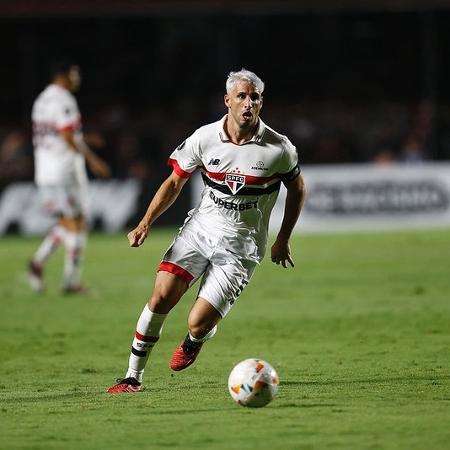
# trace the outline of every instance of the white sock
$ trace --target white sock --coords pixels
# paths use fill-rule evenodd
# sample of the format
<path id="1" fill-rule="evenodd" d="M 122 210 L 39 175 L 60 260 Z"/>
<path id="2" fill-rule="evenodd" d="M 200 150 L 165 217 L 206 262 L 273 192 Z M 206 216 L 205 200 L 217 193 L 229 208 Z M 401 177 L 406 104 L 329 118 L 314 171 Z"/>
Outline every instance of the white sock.
<path id="1" fill-rule="evenodd" d="M 135 336 L 132 343 L 131 353 L 129 359 L 129 366 L 125 378 L 132 377 L 136 378 L 140 382 L 142 382 L 143 375 L 145 366 L 149 356 L 156 342 L 158 341 L 162 331 L 164 321 L 168 314 L 160 314 L 152 312 L 146 304 L 140 316 L 137 324 Z"/>
<path id="2" fill-rule="evenodd" d="M 64 242 L 65 246 L 64 278 L 64 287 L 74 287 L 80 285 L 81 271 L 81 263 L 84 249 L 86 245 L 87 235 L 85 231 L 76 232 L 68 231 L 66 229 Z"/>
<path id="3" fill-rule="evenodd" d="M 193 337 L 191 333 L 189 331 L 189 337 L 192 342 L 197 343 L 201 343 L 205 342 L 210 339 L 216 334 L 217 330 L 217 325 L 215 325 L 205 336 L 201 338 L 197 338 Z"/>
<path id="4" fill-rule="evenodd" d="M 47 259 L 55 252 L 64 239 L 65 231 L 63 227 L 59 225 L 55 225 L 48 233 L 44 239 L 33 257 L 33 262 L 39 265 L 44 264 Z"/>

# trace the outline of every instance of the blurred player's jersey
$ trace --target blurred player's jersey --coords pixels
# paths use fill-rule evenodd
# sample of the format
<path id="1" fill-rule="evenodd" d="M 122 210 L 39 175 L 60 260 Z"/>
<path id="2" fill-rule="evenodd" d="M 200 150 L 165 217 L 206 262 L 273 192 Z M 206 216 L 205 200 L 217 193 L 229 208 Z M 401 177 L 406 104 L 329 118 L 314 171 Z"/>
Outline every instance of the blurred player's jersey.
<path id="1" fill-rule="evenodd" d="M 55 84 L 50 84 L 38 97 L 34 103 L 32 113 L 35 166 L 35 180 L 38 186 L 57 185 L 83 185 L 87 183 L 87 179 L 84 156 L 71 149 L 63 139 L 59 133 L 64 130 L 73 130 L 75 139 L 82 139 L 81 124 L 81 118 L 76 99 L 69 91 Z"/>
<path id="2" fill-rule="evenodd" d="M 200 204 L 189 213 L 190 217 L 184 227 L 192 230 L 194 240 L 195 230 L 204 231 L 212 236 L 216 235 L 220 238 L 221 246 L 226 246 L 230 252 L 235 253 L 246 259 L 260 262 L 265 252 L 270 214 L 277 198 L 281 183 L 294 180 L 300 174 L 297 151 L 288 139 L 267 126 L 259 119 L 259 128 L 251 140 L 241 145 L 232 144 L 224 130 L 226 116 L 219 121 L 202 127 L 197 130 L 171 154 L 169 163 L 179 176 L 189 177 L 196 169 L 200 169 L 205 186 Z"/>

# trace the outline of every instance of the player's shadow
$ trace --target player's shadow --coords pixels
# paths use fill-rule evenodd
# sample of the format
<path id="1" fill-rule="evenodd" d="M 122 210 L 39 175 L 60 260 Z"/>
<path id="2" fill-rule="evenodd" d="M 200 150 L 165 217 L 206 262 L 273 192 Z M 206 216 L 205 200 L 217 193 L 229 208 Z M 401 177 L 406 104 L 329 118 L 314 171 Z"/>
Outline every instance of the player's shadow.
<path id="1" fill-rule="evenodd" d="M 171 409 L 169 410 L 161 410 L 154 413 L 152 414 L 165 416 L 166 415 L 191 414 L 194 412 L 192 409 Z M 202 413 L 221 412 L 226 411 L 231 409 L 235 409 L 235 405 L 231 403 L 231 406 L 226 408 L 204 408 L 200 409 L 196 408 L 194 413 Z"/>
<path id="2" fill-rule="evenodd" d="M 301 404 L 297 403 L 279 403 L 274 407 L 279 408 L 302 408 L 306 409 L 311 408 L 332 408 L 340 406 L 339 404 L 327 403 L 314 403 L 310 404 L 306 403 Z"/>
<path id="3" fill-rule="evenodd" d="M 38 394 L 31 396 L 22 396 L 20 397 L 16 396 L 12 396 L 8 398 L 3 398 L 1 401 L 2 404 L 18 404 L 19 402 L 28 403 L 39 403 L 43 401 L 52 401 L 66 399 L 72 399 L 84 397 L 89 398 L 93 393 L 79 392 L 72 392 L 70 393 L 65 393 L 43 394 Z"/>
<path id="4" fill-rule="evenodd" d="M 448 375 L 413 376 L 406 375 L 401 377 L 392 377 L 378 378 L 346 380 L 322 380 L 318 381 L 286 380 L 281 382 L 279 386 L 313 386 L 340 385 L 363 384 L 392 383 L 410 381 L 428 381 L 430 382 L 442 380 L 450 380 L 450 376 Z"/>
<path id="5" fill-rule="evenodd" d="M 428 382 L 432 383 L 441 381 L 450 380 L 450 375 L 412 376 L 406 375 L 401 377 L 390 377 L 362 379 L 332 380 L 321 380 L 317 381 L 297 380 L 282 380 L 280 387 L 311 386 L 323 386 L 344 385 L 363 384 L 398 383 L 404 383 L 408 381 Z M 14 396 L 1 398 L 2 405 L 24 403 L 37 403 L 45 401 L 50 401 L 88 397 L 95 395 L 104 396 L 105 392 L 71 392 L 47 394 L 38 394 L 31 396 Z M 167 411 L 160 411 L 159 414 L 165 415 L 187 414 L 193 410 L 169 410 Z M 301 406 L 306 408 L 322 407 L 332 407 L 337 406 L 332 404 L 310 404 Z M 217 411 L 220 409 L 214 408 L 204 408 L 201 410 L 195 410 L 199 412 L 208 412 Z M 278 406 L 281 407 L 300 406 L 287 404 Z M 223 408 L 224 411 L 229 408 Z"/>

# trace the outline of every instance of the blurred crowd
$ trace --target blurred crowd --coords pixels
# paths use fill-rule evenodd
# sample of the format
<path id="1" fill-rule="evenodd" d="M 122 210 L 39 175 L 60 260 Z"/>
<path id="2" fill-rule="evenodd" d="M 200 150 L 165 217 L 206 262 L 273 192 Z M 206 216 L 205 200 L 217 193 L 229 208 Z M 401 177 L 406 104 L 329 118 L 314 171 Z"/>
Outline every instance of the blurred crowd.
<path id="1" fill-rule="evenodd" d="M 29 118 L 32 102 L 48 80 L 48 69 L 55 55 L 65 55 L 66 51 L 80 63 L 84 82 L 78 96 L 85 136 L 90 144 L 112 166 L 115 179 L 134 178 L 156 186 L 168 173 L 167 159 L 171 152 L 198 127 L 219 119 L 225 112 L 223 101 L 224 80 L 228 72 L 243 66 L 258 73 L 267 83 L 261 117 L 270 126 L 289 137 L 297 147 L 303 164 L 372 163 L 380 164 L 413 163 L 429 160 L 450 160 L 450 84 L 446 82 L 450 73 L 450 11 L 383 12 L 275 13 L 261 5 L 261 14 L 238 13 L 227 16 L 214 10 L 200 14 L 110 15 L 32 19 L 0 20 L 0 42 L 17 42 L 17 46 L 3 45 L 3 59 L 10 61 L 0 73 L 2 84 L 11 88 L 4 90 L 0 115 L 0 184 L 32 178 L 32 150 Z"/>
<path id="2" fill-rule="evenodd" d="M 435 112 L 431 104 L 425 101 L 412 104 L 381 102 L 376 104 L 356 105 L 346 104 L 337 101 L 305 102 L 298 104 L 278 104 L 270 100 L 263 109 L 262 118 L 269 125 L 290 137 L 299 150 L 301 162 L 309 164 L 327 164 L 373 162 L 378 164 L 411 163 L 432 159 L 433 154 L 430 150 L 434 137 Z M 138 179 L 148 184 L 158 185 L 168 172 L 166 164 L 169 154 L 198 127 L 221 117 L 225 112 L 220 93 L 205 108 L 188 99 L 181 100 L 176 107 L 167 108 L 156 106 L 140 111 L 132 111 L 119 104 L 113 104 L 83 118 L 86 139 L 90 146 L 111 164 L 114 177 L 120 179 L 131 178 Z M 30 127 L 4 126 L 0 131 L 0 182 L 2 186 L 14 181 L 31 180 L 33 175 L 33 157 Z"/>
<path id="3" fill-rule="evenodd" d="M 321 164 L 373 162 L 381 164 L 400 162 L 419 162 L 430 158 L 429 146 L 433 127 L 433 107 L 428 101 L 410 105 L 390 102 L 382 102 L 374 104 L 354 105 L 331 101 L 325 102 L 304 103 L 293 106 L 289 109 L 281 107 L 274 115 L 275 129 L 286 129 L 286 134 L 291 137 L 301 154 L 301 160 L 306 163 Z M 288 117 L 287 127 L 282 125 Z"/>

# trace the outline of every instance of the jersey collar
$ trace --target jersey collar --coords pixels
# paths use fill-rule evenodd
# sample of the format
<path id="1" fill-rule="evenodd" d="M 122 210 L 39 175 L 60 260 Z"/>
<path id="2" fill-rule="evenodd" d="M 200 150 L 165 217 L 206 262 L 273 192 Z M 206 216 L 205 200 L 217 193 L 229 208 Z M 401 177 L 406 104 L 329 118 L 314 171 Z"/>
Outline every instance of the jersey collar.
<path id="1" fill-rule="evenodd" d="M 59 85 L 54 83 L 50 83 L 47 87 L 52 90 L 57 91 L 69 93 L 71 92 L 67 89 Z"/>
<path id="2" fill-rule="evenodd" d="M 254 142 L 255 143 L 260 143 L 265 132 L 266 126 L 260 118 L 259 119 L 258 128 L 256 132 L 251 139 L 245 142 L 245 144 Z M 216 123 L 218 124 L 217 128 L 220 139 L 223 142 L 231 142 L 231 141 L 227 134 L 224 130 L 224 125 L 227 118 L 227 114 L 222 117 L 222 119 Z"/>

